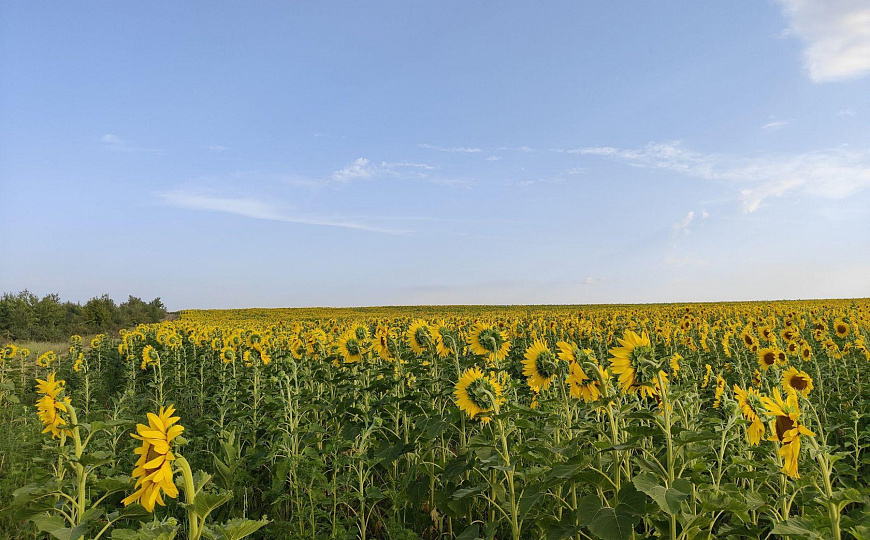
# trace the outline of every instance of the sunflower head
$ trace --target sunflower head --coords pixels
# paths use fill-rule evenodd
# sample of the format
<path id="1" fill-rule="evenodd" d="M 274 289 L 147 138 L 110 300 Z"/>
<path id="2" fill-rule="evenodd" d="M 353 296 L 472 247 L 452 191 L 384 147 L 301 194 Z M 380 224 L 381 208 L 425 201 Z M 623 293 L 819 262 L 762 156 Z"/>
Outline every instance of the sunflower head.
<path id="1" fill-rule="evenodd" d="M 787 391 L 793 391 L 807 397 L 814 388 L 813 381 L 811 377 L 806 372 L 797 370 L 794 366 L 790 366 L 783 374 L 782 379 L 782 386 Z"/>
<path id="2" fill-rule="evenodd" d="M 850 325 L 841 318 L 837 318 L 834 323 L 833 328 L 838 338 L 844 338 L 848 336 L 850 331 Z"/>
<path id="3" fill-rule="evenodd" d="M 766 431 L 764 423 L 761 419 L 764 409 L 761 395 L 753 388 L 748 388 L 744 390 L 735 384 L 734 389 L 735 398 L 743 416 L 750 424 L 746 432 L 747 441 L 753 446 L 759 444 Z"/>
<path id="4" fill-rule="evenodd" d="M 132 475 L 137 480 L 135 485 L 136 491 L 122 501 L 125 506 L 135 502 L 140 503 L 147 511 L 152 512 L 156 504 L 164 506 L 163 495 L 176 499 L 178 490 L 173 481 L 172 461 L 176 459 L 171 450 L 174 441 L 185 429 L 177 424 L 179 417 L 173 416 L 175 409 L 171 406 L 161 407 L 159 414 L 147 413 L 149 425 L 137 424 L 137 433 L 131 436 L 143 443 L 134 451 L 139 457 Z"/>
<path id="5" fill-rule="evenodd" d="M 488 413 L 496 411 L 504 401 L 502 394 L 502 385 L 493 375 L 486 375 L 479 367 L 473 367 L 462 373 L 455 387 L 454 393 L 459 407 L 472 419 L 479 416 L 482 421 L 486 422 L 490 420 Z"/>
<path id="6" fill-rule="evenodd" d="M 347 332 L 340 337 L 337 343 L 339 352 L 343 358 L 345 363 L 355 363 L 360 361 L 364 352 L 365 352 L 362 343 L 355 332 Z"/>
<path id="7" fill-rule="evenodd" d="M 532 345 L 528 348 L 524 356 L 523 367 L 523 373 L 527 378 L 529 386 L 536 392 L 546 390 L 559 372 L 559 359 L 547 346 L 542 340 L 535 340 Z"/>
<path id="8" fill-rule="evenodd" d="M 485 356 L 491 361 L 500 361 L 506 358 L 511 345 L 507 339 L 504 332 L 496 327 L 479 323 L 473 328 L 469 338 L 469 347 L 474 354 L 478 355 Z"/>
<path id="9" fill-rule="evenodd" d="M 405 336 L 409 346 L 415 354 L 420 355 L 424 353 L 430 346 L 434 345 L 431 328 L 425 321 L 418 319 L 411 324 L 405 333 Z"/>
<path id="10" fill-rule="evenodd" d="M 757 353 L 759 367 L 764 371 L 766 371 L 771 367 L 777 364 L 779 360 L 778 350 L 770 347 L 759 349 Z"/>
<path id="11" fill-rule="evenodd" d="M 661 361 L 657 359 L 649 338 L 645 331 L 641 336 L 630 330 L 617 342 L 621 345 L 610 350 L 612 356 L 610 360 L 612 373 L 619 376 L 619 385 L 622 393 L 633 393 L 640 392 L 643 397 L 657 395 L 659 390 L 657 379 L 661 369 Z"/>
<path id="12" fill-rule="evenodd" d="M 68 424 L 66 418 L 60 413 L 66 413 L 70 400 L 62 396 L 65 384 L 64 380 L 55 378 L 55 373 L 51 372 L 45 380 L 37 379 L 37 393 L 40 397 L 36 404 L 38 415 L 44 426 L 42 433 L 50 433 L 54 439 L 62 434 L 70 434 L 69 429 L 65 428 Z"/>

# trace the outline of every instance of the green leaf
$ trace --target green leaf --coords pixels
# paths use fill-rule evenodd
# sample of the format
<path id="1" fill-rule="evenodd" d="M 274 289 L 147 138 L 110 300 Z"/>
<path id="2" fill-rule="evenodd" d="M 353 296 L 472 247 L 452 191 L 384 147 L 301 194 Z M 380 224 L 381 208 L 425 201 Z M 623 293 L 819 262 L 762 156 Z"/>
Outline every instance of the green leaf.
<path id="1" fill-rule="evenodd" d="M 458 535 L 455 540 L 478 540 L 481 538 L 480 533 L 480 524 L 474 523 L 464 529 L 463 532 Z"/>
<path id="2" fill-rule="evenodd" d="M 200 518 L 205 519 L 212 511 L 233 498 L 233 494 L 229 492 L 214 494 L 204 492 L 200 492 L 195 498 L 193 503 L 194 511 Z"/>
<path id="3" fill-rule="evenodd" d="M 691 483 L 683 479 L 674 480 L 673 487 L 668 488 L 658 483 L 658 479 L 654 475 L 647 473 L 643 473 L 638 475 L 633 479 L 633 483 L 637 489 L 649 495 L 659 506 L 664 511 L 671 515 L 675 514 L 679 511 L 680 505 L 688 496 L 691 491 Z"/>
<path id="4" fill-rule="evenodd" d="M 776 523 L 772 531 L 773 534 L 792 536 L 803 538 L 822 540 L 823 537 L 818 533 L 814 531 L 815 527 L 812 521 L 795 517 L 782 522 Z"/>
<path id="5" fill-rule="evenodd" d="M 239 540 L 252 534 L 269 523 L 269 520 L 263 519 L 256 521 L 243 518 L 238 518 L 219 525 L 214 525 L 211 530 L 204 531 L 208 537 L 214 540 Z"/>

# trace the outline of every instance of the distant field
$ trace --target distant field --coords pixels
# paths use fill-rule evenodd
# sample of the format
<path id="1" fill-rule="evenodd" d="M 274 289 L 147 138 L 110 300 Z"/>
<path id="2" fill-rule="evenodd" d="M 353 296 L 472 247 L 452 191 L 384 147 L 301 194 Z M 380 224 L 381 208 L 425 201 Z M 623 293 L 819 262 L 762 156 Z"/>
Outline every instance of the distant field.
<path id="1" fill-rule="evenodd" d="M 196 535 L 190 523 L 230 539 L 233 525 L 257 538 L 500 538 L 525 539 L 870 538 L 870 350 L 870 299 L 822 301 L 600 306 L 435 306 L 341 309 L 184 310 L 177 319 L 138 327 L 90 346 L 93 336 L 69 343 L 27 343 L 32 358 L 52 349 L 60 355 L 50 366 L 33 366 L 22 389 L 14 357 L 5 361 L 6 403 L 16 403 L 3 422 L 14 434 L 0 449 L 0 507 L 14 508 L 0 519 L 0 535 L 26 535 L 76 525 L 93 537 L 101 530 L 150 528 Z M 32 377 L 53 374 L 67 383 L 55 399 L 70 397 L 79 419 L 97 431 L 83 452 L 91 468 L 80 508 L 77 459 L 70 460 L 55 507 L 40 506 L 37 495 L 57 490 L 53 448 L 62 442 L 73 453 L 69 413 L 61 407 L 54 424 L 35 415 Z M 186 463 L 213 476 L 187 508 Z M 179 439 L 167 416 L 145 416 L 171 404 L 184 431 Z M 128 436 L 136 422 L 151 445 L 134 455 L 143 443 Z M 33 487 L 13 497 L 12 491 L 28 483 Z M 140 493 L 129 476 L 140 479 Z"/>

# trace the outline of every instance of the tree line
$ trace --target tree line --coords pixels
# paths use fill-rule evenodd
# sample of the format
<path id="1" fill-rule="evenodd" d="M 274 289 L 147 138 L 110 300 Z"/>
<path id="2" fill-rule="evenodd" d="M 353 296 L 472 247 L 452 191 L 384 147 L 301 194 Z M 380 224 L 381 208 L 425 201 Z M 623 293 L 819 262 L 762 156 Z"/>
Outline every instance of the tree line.
<path id="1" fill-rule="evenodd" d="M 144 323 L 154 323 L 163 320 L 167 313 L 164 305 L 159 297 L 147 302 L 137 297 L 129 296 L 127 301 L 118 304 L 107 294 L 89 299 L 84 305 L 68 301 L 62 302 L 58 294 L 47 294 L 41 298 L 27 290 L 17 293 L 4 293 L 0 299 L 0 340 L 65 341 L 70 335 L 77 334 L 81 335 L 110 332 Z"/>

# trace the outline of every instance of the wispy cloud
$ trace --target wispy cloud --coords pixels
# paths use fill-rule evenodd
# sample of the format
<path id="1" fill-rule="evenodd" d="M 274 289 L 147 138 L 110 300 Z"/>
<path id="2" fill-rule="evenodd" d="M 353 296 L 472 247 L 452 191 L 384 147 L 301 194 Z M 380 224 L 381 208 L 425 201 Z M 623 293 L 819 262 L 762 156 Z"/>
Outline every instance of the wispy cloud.
<path id="1" fill-rule="evenodd" d="M 833 149 L 789 155 L 764 155 L 752 157 L 696 152 L 682 147 L 679 142 L 651 143 L 640 149 L 622 149 L 611 147 L 587 147 L 568 151 L 576 154 L 598 156 L 621 161 L 636 167 L 667 170 L 702 179 L 726 181 L 742 184 L 739 189 L 745 212 L 756 211 L 765 199 L 795 192 L 831 199 L 845 198 L 863 188 L 870 186 L 870 150 Z"/>
<path id="2" fill-rule="evenodd" d="M 851 117 L 855 116 L 855 113 L 853 109 L 849 108 L 844 108 L 846 109 L 841 109 L 837 111 L 836 115 L 839 117 Z"/>
<path id="3" fill-rule="evenodd" d="M 145 152 L 158 153 L 163 151 L 161 149 L 153 148 L 145 148 L 136 146 L 114 134 L 104 134 L 99 140 L 104 143 L 104 147 L 114 151 L 131 152 Z"/>
<path id="4" fill-rule="evenodd" d="M 157 194 L 159 198 L 166 205 L 183 208 L 206 211 L 212 211 L 233 214 L 255 219 L 319 226 L 346 228 L 395 235 L 409 235 L 412 231 L 385 228 L 369 225 L 341 218 L 329 217 L 315 217 L 295 216 L 281 210 L 272 204 L 255 198 L 216 196 L 208 193 L 184 190 L 179 189 Z"/>
<path id="5" fill-rule="evenodd" d="M 785 120 L 777 120 L 769 122 L 761 126 L 761 129 L 766 130 L 772 130 L 770 131 L 779 130 L 787 125 L 792 121 L 789 119 Z"/>
<path id="6" fill-rule="evenodd" d="M 870 4 L 865 0 L 779 0 L 790 23 L 790 28 L 806 45 L 804 52 L 804 63 L 810 77 L 815 82 L 823 82 L 840 80 L 856 77 L 870 73 Z"/>
<path id="7" fill-rule="evenodd" d="M 694 211 L 689 211 L 685 217 L 676 223 L 672 225 L 672 229 L 675 234 L 688 234 L 692 231 L 688 228 L 694 220 L 695 215 Z"/>
<path id="8" fill-rule="evenodd" d="M 417 145 L 421 148 L 453 153 L 463 153 L 465 154 L 480 153 L 484 151 L 481 148 L 460 146 L 449 147 L 437 146 L 424 143 Z"/>
<path id="9" fill-rule="evenodd" d="M 374 167 L 367 158 L 361 157 L 346 165 L 343 169 L 334 172 L 331 177 L 333 181 L 342 182 L 348 182 L 357 179 L 366 179 L 370 178 L 374 175 L 375 171 Z"/>
<path id="10" fill-rule="evenodd" d="M 384 162 L 382 161 L 380 165 L 381 167 L 390 168 L 412 168 L 428 170 L 435 170 L 434 166 L 424 163 L 418 163 L 406 161 L 388 162 Z"/>
<path id="11" fill-rule="evenodd" d="M 210 145 L 206 145 L 202 146 L 202 148 L 210 151 L 219 153 L 222 152 L 229 150 L 229 148 L 221 145 L 215 144 L 208 144 Z"/>

